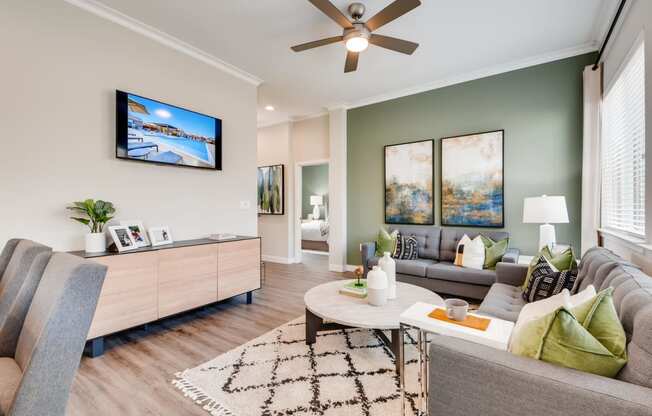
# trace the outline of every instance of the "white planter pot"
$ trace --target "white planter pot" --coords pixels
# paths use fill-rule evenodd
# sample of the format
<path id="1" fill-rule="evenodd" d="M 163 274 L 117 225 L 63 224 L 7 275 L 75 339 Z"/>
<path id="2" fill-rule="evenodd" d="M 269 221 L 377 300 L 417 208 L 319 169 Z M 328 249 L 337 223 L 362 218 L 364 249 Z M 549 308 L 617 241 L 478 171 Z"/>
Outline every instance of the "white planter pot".
<path id="1" fill-rule="evenodd" d="M 378 266 L 374 266 L 372 270 L 368 273 L 367 280 L 368 303 L 373 306 L 384 306 L 387 302 L 387 295 L 388 289 L 387 280 L 387 276 L 383 270 Z"/>
<path id="2" fill-rule="evenodd" d="M 106 251 L 106 241 L 104 233 L 90 233 L 85 235 L 85 251 L 88 253 L 95 253 L 102 252 Z"/>
<path id="3" fill-rule="evenodd" d="M 387 276 L 388 286 L 388 300 L 396 299 L 396 264 L 395 260 L 391 257 L 389 252 L 384 252 L 384 256 L 379 260 L 378 264 Z"/>

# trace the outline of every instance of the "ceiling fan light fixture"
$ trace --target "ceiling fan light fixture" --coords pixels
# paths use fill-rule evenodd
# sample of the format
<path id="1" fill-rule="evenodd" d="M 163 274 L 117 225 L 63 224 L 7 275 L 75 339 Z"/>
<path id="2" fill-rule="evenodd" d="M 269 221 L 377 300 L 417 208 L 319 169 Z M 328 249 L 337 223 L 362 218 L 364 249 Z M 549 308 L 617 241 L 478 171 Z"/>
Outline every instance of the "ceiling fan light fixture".
<path id="1" fill-rule="evenodd" d="M 357 36 L 349 38 L 346 42 L 346 47 L 348 51 L 353 52 L 362 52 L 368 48 L 369 42 L 367 38 L 362 36 Z"/>

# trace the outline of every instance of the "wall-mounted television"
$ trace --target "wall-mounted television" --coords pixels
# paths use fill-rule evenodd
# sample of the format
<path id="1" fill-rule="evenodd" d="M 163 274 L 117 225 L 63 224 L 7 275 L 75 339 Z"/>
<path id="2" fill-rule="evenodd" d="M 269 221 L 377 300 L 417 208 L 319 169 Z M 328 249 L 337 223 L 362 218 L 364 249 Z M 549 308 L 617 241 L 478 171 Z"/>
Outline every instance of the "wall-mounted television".
<path id="1" fill-rule="evenodd" d="M 220 119 L 133 94 L 117 90 L 116 95 L 116 158 L 152 163 L 217 170 L 222 170 L 222 123 Z"/>

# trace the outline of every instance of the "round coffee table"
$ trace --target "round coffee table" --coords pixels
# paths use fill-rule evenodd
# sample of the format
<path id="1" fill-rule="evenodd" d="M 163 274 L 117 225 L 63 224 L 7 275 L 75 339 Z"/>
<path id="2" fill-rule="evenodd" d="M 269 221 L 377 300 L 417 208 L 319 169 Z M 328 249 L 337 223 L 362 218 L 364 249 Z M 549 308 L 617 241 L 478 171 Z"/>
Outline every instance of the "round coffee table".
<path id="1" fill-rule="evenodd" d="M 440 296 L 429 290 L 410 284 L 397 282 L 397 299 L 389 300 L 386 305 L 379 307 L 369 305 L 366 299 L 357 298 L 340 294 L 339 289 L 353 280 L 340 280 L 323 284 L 310 289 L 304 296 L 304 300 L 306 308 L 306 344 L 312 344 L 316 342 L 317 333 L 323 331 L 352 328 L 364 328 L 374 330 L 392 352 L 396 358 L 400 357 L 399 348 L 401 344 L 399 337 L 399 318 L 401 313 L 417 302 L 423 302 L 443 306 L 444 302 Z M 391 340 L 381 331 L 391 330 Z M 397 372 L 399 371 L 397 359 Z"/>

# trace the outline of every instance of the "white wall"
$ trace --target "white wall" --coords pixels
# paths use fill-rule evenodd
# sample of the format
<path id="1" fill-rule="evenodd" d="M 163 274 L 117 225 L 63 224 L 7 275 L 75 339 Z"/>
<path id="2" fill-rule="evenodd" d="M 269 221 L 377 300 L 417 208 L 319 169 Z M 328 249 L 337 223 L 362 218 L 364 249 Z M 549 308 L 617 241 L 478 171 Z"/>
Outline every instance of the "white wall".
<path id="1" fill-rule="evenodd" d="M 347 112 L 344 108 L 331 109 L 329 115 L 330 153 L 329 186 L 330 215 L 329 270 L 341 272 L 346 271 L 347 225 Z"/>
<path id="2" fill-rule="evenodd" d="M 85 229 L 68 218 L 69 213 L 63 208 L 72 201 L 90 197 L 110 200 L 118 207 L 118 218 L 143 220 L 146 225 L 170 225 L 174 239 L 194 238 L 217 232 L 230 232 L 253 235 L 257 233 L 256 208 L 256 87 L 207 65 L 59 0 L 7 0 L 0 3 L 0 49 L 2 53 L 0 116 L 0 244 L 12 236 L 32 238 L 61 250 L 82 249 Z M 125 90 L 221 118 L 223 122 L 223 172 L 151 165 L 115 159 L 115 89 Z M 251 201 L 250 209 L 240 209 L 240 201 Z"/>
<path id="3" fill-rule="evenodd" d="M 258 145 L 257 153 L 258 157 L 258 166 L 276 165 L 280 164 L 284 165 L 284 215 L 259 215 L 258 220 L 259 233 L 262 238 L 262 250 L 263 260 L 268 261 L 286 263 L 292 263 L 293 243 L 293 237 L 290 232 L 289 220 L 292 216 L 292 182 L 290 126 L 287 122 L 267 127 L 258 129 L 257 141 Z"/>
<path id="4" fill-rule="evenodd" d="M 270 215 L 261 215 L 258 220 L 259 232 L 262 239 L 262 254 L 265 261 L 285 263 L 292 263 L 296 261 L 295 247 L 300 243 L 300 238 L 295 234 L 300 212 L 296 210 L 296 192 L 295 173 L 297 163 L 329 159 L 329 116 L 324 116 L 293 122 L 282 123 L 258 129 L 258 166 L 281 164 L 285 165 L 285 212 L 284 216 Z"/>
<path id="5" fill-rule="evenodd" d="M 652 149 L 652 0 L 631 0 L 625 8 L 619 24 L 616 29 L 603 56 L 604 68 L 604 85 L 607 89 L 611 84 L 619 69 L 641 34 L 645 43 L 646 89 L 646 149 Z M 631 259 L 633 253 L 652 256 L 652 229 L 652 152 L 648 151 L 646 155 L 646 226 L 647 244 L 639 244 L 630 238 L 612 235 L 606 235 L 604 239 L 604 245 L 625 258 Z"/>
<path id="6" fill-rule="evenodd" d="M 291 136 L 293 147 L 293 154 L 295 163 L 328 159 L 330 151 L 329 146 L 329 119 L 328 115 L 321 116 L 291 123 Z"/>

